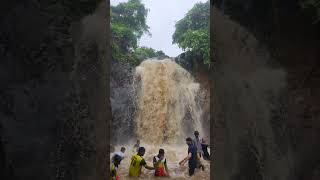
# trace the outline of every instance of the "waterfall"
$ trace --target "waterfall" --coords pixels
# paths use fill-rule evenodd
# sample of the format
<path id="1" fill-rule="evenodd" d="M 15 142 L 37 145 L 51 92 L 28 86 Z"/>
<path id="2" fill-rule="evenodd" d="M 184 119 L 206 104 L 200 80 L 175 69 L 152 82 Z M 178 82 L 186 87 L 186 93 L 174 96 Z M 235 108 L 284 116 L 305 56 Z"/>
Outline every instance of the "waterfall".
<path id="1" fill-rule="evenodd" d="M 155 144 L 184 142 L 184 138 L 188 135 L 191 136 L 194 130 L 198 130 L 202 134 L 201 116 L 202 112 L 201 108 L 197 102 L 197 98 L 200 91 L 200 87 L 199 83 L 196 83 L 190 73 L 188 72 L 179 65 L 170 59 L 157 60 L 155 59 L 149 59 L 144 61 L 135 69 L 134 80 L 137 96 L 136 102 L 137 106 L 136 113 L 134 120 L 135 126 L 135 132 L 138 137 L 139 138 L 146 142 Z"/>
<path id="2" fill-rule="evenodd" d="M 123 81 L 122 88 L 113 89 L 114 94 L 118 94 L 112 103 L 119 103 L 121 108 L 115 108 L 115 114 L 118 118 L 119 122 L 113 122 L 118 125 L 113 127 L 113 135 L 117 135 L 123 138 L 129 135 L 128 140 L 120 140 L 115 147 L 116 152 L 123 146 L 126 147 L 126 157 L 121 163 L 119 173 L 122 179 L 129 179 L 128 174 L 132 156 L 137 150 L 133 148 L 136 138 L 141 140 L 141 146 L 146 147 L 146 153 L 143 157 L 150 166 L 153 158 L 157 154 L 160 148 L 164 148 L 171 178 L 162 178 L 163 180 L 170 179 L 189 179 L 187 165 L 183 166 L 179 166 L 179 162 L 187 155 L 187 146 L 184 139 L 188 136 L 194 138 L 193 131 L 198 130 L 203 136 L 202 119 L 202 112 L 201 102 L 203 101 L 199 83 L 195 82 L 191 74 L 171 59 L 155 60 L 157 59 L 147 59 L 134 69 L 130 81 Z M 207 170 L 204 172 L 197 172 L 192 179 L 209 179 L 210 175 L 210 162 L 202 161 Z M 142 168 L 143 173 L 139 179 L 154 179 L 154 171 L 147 170 Z M 129 99 L 130 104 L 124 105 L 120 99 Z M 127 112 L 130 108 L 134 110 L 134 116 Z M 124 88 L 127 88 L 127 94 L 124 93 Z M 117 72 L 121 69 L 112 69 Z"/>

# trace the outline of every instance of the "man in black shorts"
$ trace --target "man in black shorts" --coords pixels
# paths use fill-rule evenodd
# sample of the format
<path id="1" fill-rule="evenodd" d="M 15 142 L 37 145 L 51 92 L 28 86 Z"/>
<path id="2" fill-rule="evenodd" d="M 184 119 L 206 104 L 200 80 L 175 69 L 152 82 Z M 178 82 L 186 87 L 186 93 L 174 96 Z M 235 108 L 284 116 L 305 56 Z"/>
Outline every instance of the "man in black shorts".
<path id="1" fill-rule="evenodd" d="M 183 160 L 179 162 L 179 165 L 184 165 L 188 160 L 189 172 L 189 176 L 191 176 L 193 175 L 195 170 L 197 166 L 197 149 L 193 142 L 193 141 L 189 136 L 187 139 L 186 137 L 186 142 L 188 146 L 188 156 L 183 159 Z"/>

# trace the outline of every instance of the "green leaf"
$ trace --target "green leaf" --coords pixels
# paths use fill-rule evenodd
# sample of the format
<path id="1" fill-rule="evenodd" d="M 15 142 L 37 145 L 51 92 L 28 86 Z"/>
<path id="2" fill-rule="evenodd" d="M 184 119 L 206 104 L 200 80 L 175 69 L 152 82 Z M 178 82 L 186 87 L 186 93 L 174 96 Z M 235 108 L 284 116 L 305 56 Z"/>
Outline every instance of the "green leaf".
<path id="1" fill-rule="evenodd" d="M 209 31 L 210 9 L 210 5 L 208 0 L 206 3 L 199 3 L 195 4 L 193 8 L 188 12 L 184 18 L 178 21 L 175 25 L 176 29 L 173 35 L 173 43 L 176 44 L 185 51 L 188 51 L 195 56 L 200 57 L 204 64 L 210 64 L 210 47 L 209 43 L 210 39 Z"/>

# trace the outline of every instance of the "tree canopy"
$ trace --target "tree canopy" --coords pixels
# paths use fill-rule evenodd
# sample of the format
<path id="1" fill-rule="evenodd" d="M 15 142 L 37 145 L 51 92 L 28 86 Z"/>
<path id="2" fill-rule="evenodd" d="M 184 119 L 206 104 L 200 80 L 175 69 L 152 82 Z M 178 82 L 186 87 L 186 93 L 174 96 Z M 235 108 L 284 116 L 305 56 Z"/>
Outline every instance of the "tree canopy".
<path id="1" fill-rule="evenodd" d="M 173 35 L 173 43 L 178 44 L 179 47 L 188 52 L 194 56 L 202 59 L 204 64 L 210 64 L 210 48 L 209 44 L 210 40 L 209 30 L 210 14 L 210 5 L 208 0 L 206 3 L 199 3 L 195 4 L 193 8 L 188 12 L 184 18 L 178 21 L 175 25 L 176 29 Z"/>
<path id="2" fill-rule="evenodd" d="M 150 58 L 159 57 L 163 58 L 168 57 L 163 51 L 157 51 L 152 48 L 145 47 L 141 47 L 136 49 L 135 50 L 134 56 L 135 55 L 137 59 L 145 59 Z"/>
<path id="3" fill-rule="evenodd" d="M 114 23 L 123 25 L 132 30 L 133 35 L 138 38 L 140 38 L 145 32 L 149 33 L 148 28 L 149 30 L 149 28 L 146 23 L 146 19 L 148 14 L 148 9 L 145 8 L 144 4 L 142 4 L 140 0 L 128 0 L 130 1 L 124 3 L 120 3 L 116 6 L 111 6 L 111 23 L 114 24 Z"/>
<path id="4" fill-rule="evenodd" d="M 142 36 L 144 34 L 150 34 L 148 25 L 146 23 L 146 19 L 148 14 L 148 10 L 141 2 L 141 0 L 130 0 L 127 2 L 120 3 L 116 6 L 111 6 L 111 15 L 110 13 L 111 21 L 111 34 L 112 44 L 111 42 L 112 50 L 112 59 L 122 62 L 129 62 L 134 64 L 138 64 L 142 60 L 149 57 L 155 57 L 159 55 L 164 55 L 163 51 L 156 51 L 153 49 L 144 47 L 138 48 L 138 41 Z"/>

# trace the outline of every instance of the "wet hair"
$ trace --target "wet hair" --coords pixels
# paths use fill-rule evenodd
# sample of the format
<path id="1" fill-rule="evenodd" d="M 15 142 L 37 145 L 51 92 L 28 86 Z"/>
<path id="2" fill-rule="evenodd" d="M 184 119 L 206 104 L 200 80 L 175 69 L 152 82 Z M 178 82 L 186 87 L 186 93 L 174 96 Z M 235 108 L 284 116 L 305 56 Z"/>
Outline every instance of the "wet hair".
<path id="1" fill-rule="evenodd" d="M 143 154 L 141 153 L 145 152 L 145 148 L 143 147 L 139 147 L 138 152 L 138 154 Z"/>
<path id="2" fill-rule="evenodd" d="M 199 135 L 199 132 L 198 131 L 194 131 L 194 135 Z"/>
<path id="3" fill-rule="evenodd" d="M 159 154 L 164 154 L 164 152 L 165 154 L 164 149 L 159 149 Z"/>
<path id="4" fill-rule="evenodd" d="M 186 137 L 186 141 L 192 142 L 192 138 L 188 137 L 187 139 Z"/>
<path id="5" fill-rule="evenodd" d="M 125 147 L 121 147 L 121 151 L 125 151 L 127 149 Z"/>

